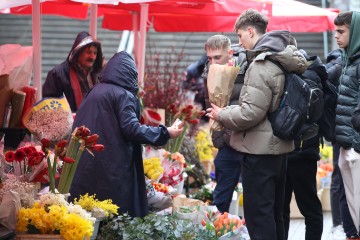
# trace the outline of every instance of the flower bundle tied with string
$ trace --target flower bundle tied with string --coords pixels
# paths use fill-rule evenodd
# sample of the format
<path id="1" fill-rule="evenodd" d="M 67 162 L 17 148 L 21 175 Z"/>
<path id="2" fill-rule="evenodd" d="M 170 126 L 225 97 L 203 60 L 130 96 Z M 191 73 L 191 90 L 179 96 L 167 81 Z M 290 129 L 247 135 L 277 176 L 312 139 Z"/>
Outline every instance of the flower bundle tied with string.
<path id="1" fill-rule="evenodd" d="M 103 151 L 105 147 L 101 144 L 97 144 L 99 137 L 97 134 L 90 134 L 90 130 L 84 126 L 80 126 L 82 127 L 75 128 L 72 134 L 70 142 L 66 152 L 65 156 L 74 160 L 74 162 L 70 163 L 66 162 L 63 167 L 59 182 L 58 189 L 59 192 L 65 194 L 69 192 L 71 184 L 73 180 L 74 175 L 82 153 L 86 150 L 93 155 L 92 151 Z"/>

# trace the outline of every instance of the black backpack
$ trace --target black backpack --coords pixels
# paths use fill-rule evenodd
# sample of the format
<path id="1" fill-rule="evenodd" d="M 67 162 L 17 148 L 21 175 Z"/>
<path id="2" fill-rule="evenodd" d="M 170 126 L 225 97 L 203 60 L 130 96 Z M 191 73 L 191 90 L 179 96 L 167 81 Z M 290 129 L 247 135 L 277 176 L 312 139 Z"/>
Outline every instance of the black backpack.
<path id="1" fill-rule="evenodd" d="M 276 61 L 269 59 L 267 59 L 277 65 L 283 72 L 285 77 L 285 83 L 284 92 L 279 105 L 278 109 L 273 112 L 268 114 L 268 118 L 271 124 L 274 135 L 282 139 L 290 141 L 293 140 L 306 140 L 316 136 L 319 128 L 316 123 L 321 117 L 323 112 L 324 106 L 323 92 L 321 88 L 318 84 L 310 79 L 305 78 L 303 75 L 288 72 Z"/>

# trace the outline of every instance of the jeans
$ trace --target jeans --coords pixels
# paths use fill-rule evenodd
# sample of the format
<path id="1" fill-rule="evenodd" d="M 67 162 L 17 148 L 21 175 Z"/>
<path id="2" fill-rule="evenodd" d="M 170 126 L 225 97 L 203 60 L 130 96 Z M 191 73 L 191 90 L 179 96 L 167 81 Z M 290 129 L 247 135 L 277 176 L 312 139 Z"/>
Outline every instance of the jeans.
<path id="1" fill-rule="evenodd" d="M 217 183 L 213 193 L 213 202 L 216 206 L 220 212 L 228 212 L 230 207 L 231 202 L 234 190 L 239 181 L 241 170 L 241 156 L 239 152 L 224 144 L 224 146 L 220 148 L 217 155 L 214 160 L 215 170 L 215 177 Z"/>

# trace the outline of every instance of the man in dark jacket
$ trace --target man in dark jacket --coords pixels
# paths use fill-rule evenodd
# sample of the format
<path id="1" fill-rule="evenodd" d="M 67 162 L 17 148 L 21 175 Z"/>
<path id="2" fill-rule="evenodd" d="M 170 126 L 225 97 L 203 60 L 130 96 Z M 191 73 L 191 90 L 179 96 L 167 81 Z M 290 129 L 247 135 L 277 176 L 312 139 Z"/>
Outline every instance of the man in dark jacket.
<path id="1" fill-rule="evenodd" d="M 94 153 L 94 158 L 86 151 L 82 156 L 77 167 L 74 179 L 70 189 L 71 199 L 76 198 L 87 193 L 91 195 L 95 194 L 99 200 L 112 199 L 113 203 L 118 205 L 120 213 L 128 213 L 133 217 L 143 217 L 148 214 L 148 206 L 146 193 L 141 144 L 150 144 L 156 146 L 165 145 L 167 141 L 180 135 L 183 129 L 183 124 L 178 128 L 174 126 L 168 127 L 161 125 L 157 127 L 146 126 L 139 123 L 140 109 L 140 103 L 137 96 L 138 90 L 138 75 L 133 58 L 126 52 L 115 53 L 99 76 L 99 82 L 88 94 L 78 109 L 74 122 L 73 128 L 85 125 L 90 131 L 99 135 L 99 142 L 105 146 L 105 151 L 101 153 Z"/>
<path id="2" fill-rule="evenodd" d="M 318 135 L 310 139 L 303 141 L 295 141 L 295 150 L 288 154 L 286 181 L 283 216 L 285 231 L 285 239 L 287 239 L 288 235 L 290 219 L 290 204 L 293 192 L 294 192 L 297 205 L 301 213 L 305 218 L 306 231 L 305 238 L 307 240 L 321 240 L 323 228 L 323 219 L 322 206 L 317 194 L 316 180 L 317 168 L 317 162 L 320 158 L 319 151 L 320 139 Z M 313 81 L 321 88 L 322 82 L 327 80 L 328 76 L 325 66 L 317 56 L 309 57 L 305 51 L 301 50 L 308 62 L 308 68 L 303 74 L 304 77 Z"/>
<path id="3" fill-rule="evenodd" d="M 238 153 L 229 144 L 231 132 L 232 131 L 225 130 L 221 131 L 212 131 L 212 141 L 214 146 L 219 150 L 214 160 L 215 170 L 216 186 L 213 193 L 213 201 L 220 212 L 229 212 L 230 205 L 235 188 L 239 182 L 241 170 L 241 160 Z M 238 57 L 234 58 L 233 55 L 233 50 L 231 47 L 231 42 L 229 38 L 223 35 L 214 35 L 209 38 L 205 44 L 205 48 L 208 59 L 208 63 L 203 74 L 203 76 L 205 83 L 206 96 L 205 101 L 207 104 L 207 108 L 212 107 L 209 103 L 207 87 L 207 77 L 209 64 L 218 64 L 222 65 L 226 64 L 230 61 L 234 62 L 233 65 L 240 66 L 240 70 L 238 76 L 235 80 L 231 96 L 229 101 L 229 105 L 237 105 L 239 101 L 240 92 L 243 84 L 247 63 L 244 49 L 238 50 L 237 53 Z"/>
<path id="4" fill-rule="evenodd" d="M 336 126 L 335 128 L 336 142 L 340 147 L 339 162 L 338 162 L 345 189 L 346 198 L 351 216 L 357 231 L 354 236 L 346 236 L 350 239 L 359 239 L 360 201 L 360 181 L 358 178 L 360 170 L 360 144 L 360 135 L 353 127 L 351 121 L 352 115 L 359 102 L 359 85 L 360 78 L 359 74 L 360 54 L 360 13 L 354 11 L 340 12 L 334 21 L 335 26 L 335 38 L 339 47 L 343 49 L 342 58 L 343 70 L 340 78 L 339 93 L 336 111 Z"/>
<path id="5" fill-rule="evenodd" d="M 54 97 L 58 98 L 64 95 L 69 103 L 72 112 L 76 112 L 83 98 L 87 93 L 97 82 L 97 77 L 103 66 L 103 57 L 101 44 L 88 33 L 83 31 L 78 34 L 76 38 L 69 54 L 66 60 L 49 71 L 46 79 L 43 85 L 42 92 L 42 97 Z"/>

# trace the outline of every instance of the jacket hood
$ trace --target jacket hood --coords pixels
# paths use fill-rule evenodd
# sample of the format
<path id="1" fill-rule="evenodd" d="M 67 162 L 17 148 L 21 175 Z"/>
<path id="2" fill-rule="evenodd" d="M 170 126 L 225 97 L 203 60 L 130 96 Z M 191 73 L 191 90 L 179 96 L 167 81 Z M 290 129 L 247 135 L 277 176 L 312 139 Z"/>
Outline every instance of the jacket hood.
<path id="1" fill-rule="evenodd" d="M 67 58 L 67 60 L 72 66 L 76 68 L 77 64 L 77 60 L 82 49 L 87 46 L 92 45 L 96 46 L 98 51 L 97 56 L 93 65 L 93 70 L 96 72 L 101 70 L 102 69 L 103 59 L 102 48 L 100 42 L 99 42 L 91 36 L 88 32 L 83 31 L 79 33 L 78 34 L 75 40 Z"/>
<path id="2" fill-rule="evenodd" d="M 258 40 L 254 47 L 253 51 L 257 51 L 261 50 L 266 49 L 273 52 L 280 52 L 284 50 L 286 46 L 290 45 L 291 39 L 293 38 L 290 33 L 289 31 L 284 30 L 281 30 L 277 31 L 273 31 L 266 33 L 258 39 Z"/>
<path id="3" fill-rule="evenodd" d="M 124 51 L 114 54 L 112 58 L 108 62 L 103 70 L 98 77 L 100 82 L 108 83 L 120 86 L 127 90 L 136 95 L 138 91 L 138 75 L 136 65 L 131 55 Z"/>
<path id="4" fill-rule="evenodd" d="M 307 66 L 305 57 L 300 52 L 295 46 L 290 44 L 294 42 L 294 38 L 289 31 L 272 31 L 267 33 L 266 33 L 261 37 L 259 39 L 255 45 L 253 50 L 246 50 L 247 58 L 249 62 L 255 59 L 260 59 L 264 60 L 267 56 L 268 57 L 275 61 L 279 62 L 284 68 L 286 70 L 290 72 L 302 73 L 306 70 Z"/>
<path id="5" fill-rule="evenodd" d="M 328 73 L 326 67 L 318 56 L 308 56 L 306 52 L 302 49 L 298 50 L 301 52 L 306 59 L 308 64 L 307 70 L 313 71 L 314 72 L 318 75 L 321 80 L 322 81 L 326 81 L 328 78 Z M 308 76 L 308 71 L 305 71 L 303 74 L 304 76 L 310 78 L 311 80 L 311 76 Z"/>
<path id="6" fill-rule="evenodd" d="M 360 12 L 354 11 L 353 11 L 350 29 L 350 39 L 348 48 L 344 51 L 343 58 L 345 64 L 349 64 L 351 60 L 351 56 L 352 57 L 356 55 L 359 55 L 360 47 L 360 37 L 359 39 L 360 31 Z"/>

